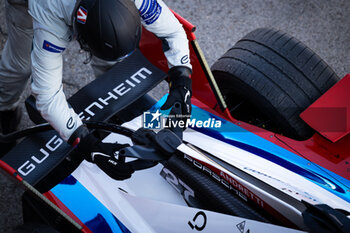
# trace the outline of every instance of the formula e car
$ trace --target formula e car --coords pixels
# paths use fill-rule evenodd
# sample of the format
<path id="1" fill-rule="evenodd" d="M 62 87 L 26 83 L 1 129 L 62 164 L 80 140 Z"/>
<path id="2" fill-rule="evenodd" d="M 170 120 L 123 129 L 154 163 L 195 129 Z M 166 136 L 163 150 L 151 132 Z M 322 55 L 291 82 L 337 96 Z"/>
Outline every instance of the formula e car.
<path id="1" fill-rule="evenodd" d="M 194 35 L 195 27 L 174 12 L 185 29 L 190 42 L 193 88 L 193 113 L 184 133 L 169 116 L 177 115 L 179 107 L 175 105 L 170 113 L 159 111 L 167 96 L 157 101 L 146 94 L 166 77 L 167 67 L 160 40 L 144 29 L 139 50 L 115 66 L 109 71 L 80 90 L 68 100 L 70 104 L 91 129 L 103 136 L 106 143 L 128 143 L 132 145 L 118 152 L 118 161 L 133 163 L 136 171 L 131 178 L 123 181 L 114 180 L 93 164 L 79 159 L 74 149 L 64 142 L 41 117 L 35 107 L 35 100 L 31 96 L 26 102 L 27 110 L 31 118 L 38 126 L 0 137 L 3 142 L 24 137 L 22 141 L 0 160 L 0 167 L 24 186 L 23 205 L 24 224 L 18 232 L 83 232 L 241 232 L 349 232 L 350 198 L 350 172 L 349 157 L 350 129 L 349 100 L 350 75 L 346 76 L 339 81 L 333 71 L 314 53 L 294 37 L 274 29 L 258 29 L 248 34 L 219 59 L 210 70 Z"/>

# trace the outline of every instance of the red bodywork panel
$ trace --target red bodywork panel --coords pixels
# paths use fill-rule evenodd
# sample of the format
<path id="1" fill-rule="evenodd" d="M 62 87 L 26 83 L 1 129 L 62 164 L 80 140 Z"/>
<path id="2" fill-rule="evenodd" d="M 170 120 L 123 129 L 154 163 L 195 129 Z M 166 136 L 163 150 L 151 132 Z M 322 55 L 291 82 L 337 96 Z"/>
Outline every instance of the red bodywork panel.
<path id="1" fill-rule="evenodd" d="M 289 146 L 292 151 L 296 152 L 303 157 L 347 179 L 350 179 L 350 91 L 350 74 L 348 74 L 305 110 L 301 115 L 302 119 L 318 132 L 310 139 L 300 142 L 278 135 L 278 138 Z"/>
<path id="2" fill-rule="evenodd" d="M 17 171 L 10 166 L 6 163 L 4 161 L 0 160 L 0 168 L 9 174 L 9 175 L 14 177 L 15 178 L 20 182 L 24 181 L 22 177 L 18 175 Z"/>
<path id="3" fill-rule="evenodd" d="M 81 221 L 74 213 L 69 210 L 71 209 L 69 209 L 50 191 L 47 192 L 43 194 L 43 195 L 60 209 L 73 219 L 73 220 L 81 226 L 82 226 L 83 229 L 82 230 L 83 233 L 92 233 L 92 231 L 82 222 Z"/>
<path id="4" fill-rule="evenodd" d="M 194 26 L 180 16 L 175 13 L 174 14 L 183 25 L 188 37 L 190 48 L 191 63 L 193 67 L 192 82 L 193 80 L 193 97 L 192 102 L 196 105 L 210 112 L 214 113 L 267 140 L 292 152 L 297 154 L 313 163 L 317 164 L 347 179 L 350 179 L 350 152 L 349 148 L 350 142 L 350 135 L 339 135 L 344 137 L 336 143 L 331 142 L 320 135 L 316 134 L 310 139 L 303 141 L 297 141 L 283 136 L 232 118 L 228 110 L 221 111 L 217 103 L 218 103 L 206 77 L 204 69 L 199 59 L 193 48 L 193 42 L 196 38 L 194 34 Z M 162 50 L 161 41 L 145 29 L 140 44 L 140 48 L 143 53 L 152 63 L 166 72 L 168 71 L 167 62 Z M 338 99 L 331 100 L 334 106 L 345 106 L 346 100 L 349 100 L 349 94 L 347 94 L 347 98 L 343 97 L 340 105 L 335 103 Z M 339 83 L 339 86 L 349 82 L 349 77 L 346 76 L 344 81 Z M 328 92 L 324 96 L 320 98 L 327 98 Z"/>
<path id="5" fill-rule="evenodd" d="M 298 141 L 279 135 L 275 136 L 283 143 L 289 147 L 289 150 L 312 162 L 345 178 L 350 180 L 350 152 L 349 148 L 350 142 L 350 134 L 345 137 L 337 142 L 338 143 L 333 143 L 326 139 L 322 136 L 316 133 L 313 137 L 305 141 Z"/>
<path id="6" fill-rule="evenodd" d="M 338 141 L 350 133 L 350 74 L 348 74 L 331 88 L 322 96 L 305 110 L 300 116 L 306 123 L 322 135 L 334 143 Z"/>

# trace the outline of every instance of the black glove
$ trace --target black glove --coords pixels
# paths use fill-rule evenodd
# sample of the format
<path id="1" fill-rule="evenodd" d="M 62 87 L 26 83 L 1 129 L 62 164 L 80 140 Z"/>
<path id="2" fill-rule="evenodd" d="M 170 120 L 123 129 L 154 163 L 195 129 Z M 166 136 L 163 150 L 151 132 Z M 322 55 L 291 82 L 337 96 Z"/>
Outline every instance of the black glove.
<path id="1" fill-rule="evenodd" d="M 130 178 L 134 171 L 131 165 L 121 160 L 116 159 L 114 155 L 121 149 L 129 146 L 128 144 L 108 143 L 103 143 L 97 138 L 92 134 L 90 134 L 86 126 L 82 125 L 75 131 L 71 137 L 68 142 L 80 141 L 77 145 L 77 149 L 79 154 L 85 159 L 90 162 L 94 163 L 109 176 L 114 179 L 118 180 L 122 180 Z"/>
<path id="2" fill-rule="evenodd" d="M 161 108 L 161 110 L 169 109 L 178 101 L 181 105 L 182 115 L 186 115 L 189 120 L 192 108 L 191 104 L 192 88 L 192 80 L 190 79 L 191 71 L 189 68 L 182 66 L 177 66 L 170 69 L 168 74 L 170 79 L 169 86 L 170 88 L 169 95 L 165 103 Z"/>

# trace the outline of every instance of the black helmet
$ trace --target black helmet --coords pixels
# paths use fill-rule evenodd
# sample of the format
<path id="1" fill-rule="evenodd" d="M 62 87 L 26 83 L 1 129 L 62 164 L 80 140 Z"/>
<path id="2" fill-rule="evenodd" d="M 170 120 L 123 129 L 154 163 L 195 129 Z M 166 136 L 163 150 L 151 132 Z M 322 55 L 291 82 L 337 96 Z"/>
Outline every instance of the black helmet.
<path id="1" fill-rule="evenodd" d="M 134 3 L 129 0 L 81 0 L 77 4 L 73 20 L 74 20 L 73 24 L 74 30 L 77 35 L 77 39 L 83 49 L 89 51 L 92 55 L 105 60 L 115 60 L 128 55 L 133 52 L 138 45 L 141 35 L 141 25 L 139 13 Z"/>

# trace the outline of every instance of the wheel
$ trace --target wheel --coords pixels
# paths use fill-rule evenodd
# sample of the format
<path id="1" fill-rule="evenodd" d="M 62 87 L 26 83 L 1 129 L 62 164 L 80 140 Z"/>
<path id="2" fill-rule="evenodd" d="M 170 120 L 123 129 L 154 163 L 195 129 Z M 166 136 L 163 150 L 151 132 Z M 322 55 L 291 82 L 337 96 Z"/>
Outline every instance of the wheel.
<path id="1" fill-rule="evenodd" d="M 232 114 L 235 118 L 298 140 L 303 140 L 311 137 L 314 131 L 299 117 L 300 113 L 336 83 L 339 79 L 333 70 L 317 55 L 300 41 L 282 31 L 266 28 L 261 28 L 253 31 L 242 38 L 215 63 L 212 67 L 213 74 Z"/>

